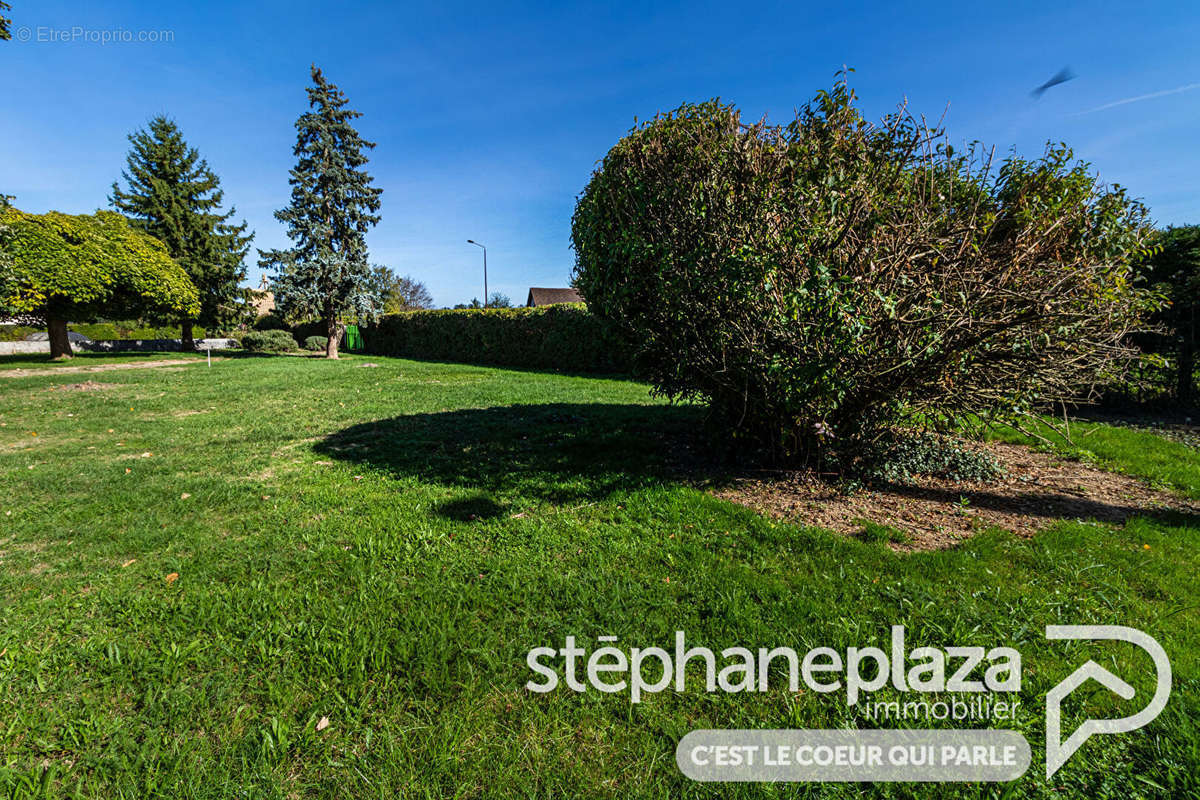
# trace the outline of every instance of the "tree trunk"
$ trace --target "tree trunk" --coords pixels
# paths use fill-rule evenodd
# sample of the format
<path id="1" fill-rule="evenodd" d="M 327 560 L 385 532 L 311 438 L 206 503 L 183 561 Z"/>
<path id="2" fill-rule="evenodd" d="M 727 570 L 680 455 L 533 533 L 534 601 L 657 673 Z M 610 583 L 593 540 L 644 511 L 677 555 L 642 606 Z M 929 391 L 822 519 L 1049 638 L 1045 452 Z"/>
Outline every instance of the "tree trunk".
<path id="1" fill-rule="evenodd" d="M 47 324 L 51 358 L 57 359 L 66 359 L 71 358 L 73 354 L 71 349 L 66 320 L 52 315 L 47 315 Z"/>
<path id="2" fill-rule="evenodd" d="M 330 318 L 326 320 L 327 335 L 326 358 L 331 359 L 339 359 L 338 344 L 343 328 L 342 324 L 334 318 Z"/>
<path id="3" fill-rule="evenodd" d="M 196 349 L 195 344 L 193 330 L 193 321 L 190 319 L 185 319 L 181 321 L 181 349 L 184 351 L 192 351 Z"/>
<path id="4" fill-rule="evenodd" d="M 1195 348 L 1190 336 L 1185 338 L 1181 346 L 1178 366 L 1177 385 L 1177 400 L 1180 405 L 1189 406 L 1193 403 L 1193 374 L 1195 363 Z"/>

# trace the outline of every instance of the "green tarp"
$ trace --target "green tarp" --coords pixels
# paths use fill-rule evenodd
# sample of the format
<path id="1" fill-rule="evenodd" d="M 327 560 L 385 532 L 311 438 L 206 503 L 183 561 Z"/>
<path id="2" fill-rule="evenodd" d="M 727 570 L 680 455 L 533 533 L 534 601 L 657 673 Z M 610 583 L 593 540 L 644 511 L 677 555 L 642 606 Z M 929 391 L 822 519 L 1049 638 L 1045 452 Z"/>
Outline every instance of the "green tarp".
<path id="1" fill-rule="evenodd" d="M 354 351 L 363 349 L 363 339 L 361 334 L 357 325 L 348 325 L 345 331 L 345 349 Z"/>

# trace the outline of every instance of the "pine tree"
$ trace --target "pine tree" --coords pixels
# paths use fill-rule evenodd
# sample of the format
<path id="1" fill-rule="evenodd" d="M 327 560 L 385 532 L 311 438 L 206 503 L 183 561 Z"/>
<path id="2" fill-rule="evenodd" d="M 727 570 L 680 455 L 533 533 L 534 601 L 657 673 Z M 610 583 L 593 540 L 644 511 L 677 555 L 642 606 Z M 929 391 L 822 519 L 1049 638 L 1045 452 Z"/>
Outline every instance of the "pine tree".
<path id="1" fill-rule="evenodd" d="M 175 123 L 162 115 L 151 120 L 147 127 L 128 136 L 131 147 L 122 177 L 129 189 L 123 190 L 115 181 L 109 201 L 113 207 L 133 220 L 136 226 L 163 242 L 171 256 L 179 262 L 200 292 L 201 310 L 198 316 L 181 320 L 183 348 L 194 348 L 192 329 L 194 321 L 205 327 L 220 326 L 239 295 L 239 284 L 246 276 L 244 261 L 254 234 L 246 235 L 247 223 L 231 224 L 235 209 L 222 213 L 223 194 L 218 177 L 194 148 L 189 147 Z"/>
<path id="2" fill-rule="evenodd" d="M 310 109 L 296 121 L 297 141 L 293 153 L 299 160 L 290 172 L 291 204 L 274 215 L 285 224 L 294 246 L 287 250 L 260 251 L 260 266 L 276 273 L 273 285 L 277 307 L 286 318 L 323 320 L 327 336 L 327 358 L 338 358 L 338 342 L 348 321 L 367 321 L 378 316 L 380 301 L 372 286 L 365 234 L 379 219 L 381 189 L 371 186 L 373 179 L 363 168 L 368 159 L 364 152 L 376 146 L 362 138 L 351 122 L 362 114 L 346 108 L 348 99 L 337 86 L 327 81 L 315 64 L 310 72 L 314 86 L 307 89 Z"/>

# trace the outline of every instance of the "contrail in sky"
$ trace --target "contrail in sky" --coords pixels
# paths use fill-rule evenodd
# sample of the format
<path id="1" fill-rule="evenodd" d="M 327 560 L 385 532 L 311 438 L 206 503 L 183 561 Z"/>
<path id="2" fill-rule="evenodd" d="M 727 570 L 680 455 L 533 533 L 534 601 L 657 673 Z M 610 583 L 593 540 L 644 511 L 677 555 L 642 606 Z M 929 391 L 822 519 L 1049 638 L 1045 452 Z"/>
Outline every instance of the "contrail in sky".
<path id="1" fill-rule="evenodd" d="M 1085 111 L 1077 112 L 1076 116 L 1100 111 L 1123 105 L 1160 97 L 1184 92 L 1200 88 L 1200 82 L 1180 86 L 1176 88 L 1127 98 L 1105 104 Z"/>

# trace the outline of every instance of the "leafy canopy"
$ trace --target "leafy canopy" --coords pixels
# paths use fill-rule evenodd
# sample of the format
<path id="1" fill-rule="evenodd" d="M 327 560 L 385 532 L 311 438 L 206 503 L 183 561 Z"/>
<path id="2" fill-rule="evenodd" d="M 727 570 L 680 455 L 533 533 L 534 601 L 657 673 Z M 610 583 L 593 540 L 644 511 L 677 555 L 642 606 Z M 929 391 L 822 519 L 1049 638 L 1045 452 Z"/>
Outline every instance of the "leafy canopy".
<path id="1" fill-rule="evenodd" d="M 116 316 L 151 314 L 195 314 L 200 308 L 195 287 L 161 242 L 133 228 L 121 214 L 101 210 L 92 215 L 69 215 L 56 212 L 34 215 L 9 207 L 0 209 L 0 226 L 7 228 L 2 248 L 12 261 L 11 275 L 4 285 L 0 305 L 18 313 L 45 314 L 78 321 L 99 315 Z"/>

